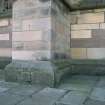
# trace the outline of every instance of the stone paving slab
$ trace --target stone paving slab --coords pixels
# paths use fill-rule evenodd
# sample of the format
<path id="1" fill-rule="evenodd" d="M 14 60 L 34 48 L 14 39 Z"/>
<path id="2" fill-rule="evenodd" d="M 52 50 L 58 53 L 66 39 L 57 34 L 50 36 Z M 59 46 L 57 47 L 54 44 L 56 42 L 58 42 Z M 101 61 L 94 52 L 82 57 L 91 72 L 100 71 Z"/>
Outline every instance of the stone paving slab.
<path id="1" fill-rule="evenodd" d="M 16 105 L 16 104 L 24 99 L 25 98 L 18 95 L 15 95 L 7 93 L 3 93 L 1 94 L 0 95 L 0 105 Z"/>
<path id="2" fill-rule="evenodd" d="M 5 92 L 9 90 L 9 88 L 6 88 L 0 87 L 0 93 Z"/>
<path id="3" fill-rule="evenodd" d="M 97 77 L 99 78 L 92 76 L 72 76 L 72 79 L 71 77 L 63 82 L 59 87 L 58 89 L 52 88 L 47 87 L 47 88 L 41 86 L 35 85 L 34 86 L 28 85 L 23 85 L 21 84 L 2 81 L 0 81 L 0 105 L 105 105 L 105 92 L 104 81 L 105 77 Z"/>
<path id="4" fill-rule="evenodd" d="M 100 77 L 99 81 L 96 86 L 97 87 L 101 88 L 105 88 L 105 77 Z"/>
<path id="5" fill-rule="evenodd" d="M 8 82 L 0 81 L 0 87 L 5 88 L 13 88 L 19 86 L 19 84 L 18 83 Z"/>
<path id="6" fill-rule="evenodd" d="M 38 85 L 34 86 L 28 85 L 20 85 L 16 87 L 9 90 L 9 93 L 19 95 L 25 96 L 29 96 L 39 91 L 45 87 L 42 87 Z"/>
<path id="7" fill-rule="evenodd" d="M 82 105 L 105 105 L 105 102 L 95 100 L 89 99 L 87 99 L 85 103 Z"/>
<path id="8" fill-rule="evenodd" d="M 60 87 L 59 85 L 59 89 L 71 90 L 78 91 L 89 92 L 87 93 L 91 92 L 91 91 L 93 87 L 88 85 L 80 84 L 73 84 L 67 83 L 69 84 L 62 84 Z"/>
<path id="9" fill-rule="evenodd" d="M 57 102 L 56 101 L 56 105 L 82 105 L 83 103 L 86 99 L 88 95 L 89 94 L 83 93 L 85 92 L 76 91 L 72 91 L 67 94 L 61 99 Z"/>
<path id="10" fill-rule="evenodd" d="M 101 88 L 94 88 L 94 89 L 91 94 L 90 97 L 90 98 L 94 100 L 105 101 L 105 89 Z"/>
<path id="11" fill-rule="evenodd" d="M 67 91 L 58 89 L 48 88 L 46 88 L 42 90 L 36 94 L 33 95 L 32 98 L 29 98 L 23 101 L 19 104 L 17 105 L 54 105 L 55 102 L 64 95 Z"/>

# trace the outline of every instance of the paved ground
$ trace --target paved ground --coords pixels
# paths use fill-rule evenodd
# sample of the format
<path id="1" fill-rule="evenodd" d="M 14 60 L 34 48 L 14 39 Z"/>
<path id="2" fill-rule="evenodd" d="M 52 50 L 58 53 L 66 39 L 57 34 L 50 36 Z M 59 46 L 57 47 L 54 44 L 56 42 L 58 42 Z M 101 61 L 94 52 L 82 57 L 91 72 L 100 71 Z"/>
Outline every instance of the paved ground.
<path id="1" fill-rule="evenodd" d="M 0 105 L 105 105 L 105 77 L 91 76 L 83 76 L 78 75 L 80 76 L 73 76 L 62 81 L 62 84 L 56 89 L 42 86 L 34 85 L 36 86 L 24 85 L 20 85 L 16 83 L 9 83 L 2 81 L 0 81 Z"/>

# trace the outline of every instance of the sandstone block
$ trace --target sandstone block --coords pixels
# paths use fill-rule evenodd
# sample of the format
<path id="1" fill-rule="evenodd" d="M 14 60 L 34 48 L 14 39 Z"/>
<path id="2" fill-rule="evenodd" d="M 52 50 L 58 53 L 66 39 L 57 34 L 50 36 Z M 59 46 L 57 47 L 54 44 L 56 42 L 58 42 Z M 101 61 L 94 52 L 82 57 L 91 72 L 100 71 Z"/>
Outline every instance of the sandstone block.
<path id="1" fill-rule="evenodd" d="M 86 59 L 87 57 L 87 52 L 86 48 L 71 48 L 71 57 L 74 59 Z"/>
<path id="2" fill-rule="evenodd" d="M 92 38 L 91 34 L 91 30 L 80 30 L 76 31 L 71 31 L 71 38 Z"/>
<path id="3" fill-rule="evenodd" d="M 92 13 L 80 14 L 78 17 L 78 21 L 79 25 L 81 23 L 97 23 L 104 22 L 104 12 L 99 12 L 101 13 Z"/>
<path id="4" fill-rule="evenodd" d="M 71 25 L 71 30 L 83 30 L 87 29 L 88 30 L 95 29 L 99 29 L 99 24 L 73 24 L 75 25 Z"/>

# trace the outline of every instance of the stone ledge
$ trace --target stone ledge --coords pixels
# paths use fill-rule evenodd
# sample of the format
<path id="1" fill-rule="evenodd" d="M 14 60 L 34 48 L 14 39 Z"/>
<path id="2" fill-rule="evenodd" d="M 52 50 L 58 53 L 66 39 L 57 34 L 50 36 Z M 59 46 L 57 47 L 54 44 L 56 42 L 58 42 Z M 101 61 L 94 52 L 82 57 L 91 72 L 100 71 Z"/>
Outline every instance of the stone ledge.
<path id="1" fill-rule="evenodd" d="M 105 60 L 72 60 L 71 64 L 72 70 L 72 74 L 79 74 L 92 75 L 105 75 Z"/>

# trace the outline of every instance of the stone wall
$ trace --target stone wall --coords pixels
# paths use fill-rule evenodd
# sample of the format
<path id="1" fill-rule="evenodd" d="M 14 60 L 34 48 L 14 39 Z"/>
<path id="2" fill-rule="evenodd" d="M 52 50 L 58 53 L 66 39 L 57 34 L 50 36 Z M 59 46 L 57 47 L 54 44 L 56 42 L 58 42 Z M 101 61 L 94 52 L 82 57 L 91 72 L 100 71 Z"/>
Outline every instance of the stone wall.
<path id="1" fill-rule="evenodd" d="M 70 13 L 71 27 L 71 54 L 72 58 L 77 59 L 105 59 L 105 9 L 96 9 L 92 10 L 85 10 L 72 12 Z"/>
<path id="2" fill-rule="evenodd" d="M 12 26 L 11 28 L 12 24 L 11 26 L 12 22 L 11 24 L 11 18 L 2 18 L 4 19 L 0 19 L 0 68 L 6 67 L 4 66 L 6 65 L 11 61 L 12 55 Z"/>
<path id="3" fill-rule="evenodd" d="M 59 2 L 58 4 L 53 2 L 52 0 L 45 1 L 43 2 L 39 0 L 34 1 L 34 0 L 25 2 L 25 0 L 21 1 L 22 0 L 18 0 L 14 5 L 13 12 L 13 41 L 12 39 L 13 51 L 12 56 L 13 60 L 48 60 L 54 58 L 58 57 L 56 56 L 63 57 L 67 57 L 70 49 L 70 27 L 68 15 L 68 10 L 64 6 L 63 4 Z M 64 12 L 63 8 L 64 10 L 65 8 L 65 14 Z"/>

